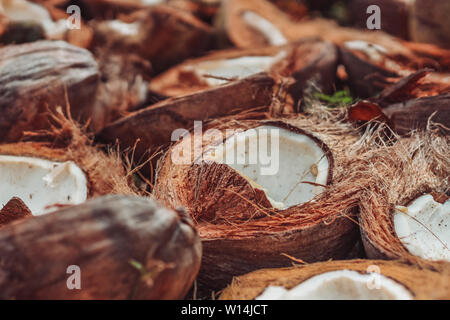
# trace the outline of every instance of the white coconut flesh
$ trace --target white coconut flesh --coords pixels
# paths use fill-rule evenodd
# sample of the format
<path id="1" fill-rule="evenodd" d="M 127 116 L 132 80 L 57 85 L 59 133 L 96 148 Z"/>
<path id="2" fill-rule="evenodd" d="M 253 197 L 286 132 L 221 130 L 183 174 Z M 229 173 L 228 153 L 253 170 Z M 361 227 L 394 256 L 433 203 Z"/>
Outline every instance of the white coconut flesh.
<path id="1" fill-rule="evenodd" d="M 43 6 L 24 0 L 0 0 L 0 13 L 8 17 L 12 22 L 34 22 L 41 25 L 47 36 L 59 35 L 67 31 L 67 21 L 63 19 L 57 21 L 53 21 L 48 11 Z"/>
<path id="2" fill-rule="evenodd" d="M 250 182 L 253 187 L 263 190 L 271 204 L 274 208 L 283 209 L 312 200 L 315 196 L 323 191 L 328 179 L 330 163 L 323 149 L 309 136 L 296 133 L 286 129 L 268 125 L 264 125 L 235 134 L 227 138 L 224 143 L 205 153 L 204 159 L 221 163 L 227 164 Z"/>
<path id="3" fill-rule="evenodd" d="M 43 159 L 28 157 L 0 155 L 0 205 L 4 206 L 11 198 L 16 197 L 20 198 L 27 206 L 34 215 L 40 215 L 48 213 L 56 209 L 54 205 L 75 205 L 86 201 L 88 194 L 87 180 L 82 170 L 74 162 L 55 162 Z"/>
<path id="4" fill-rule="evenodd" d="M 265 18 L 251 11 L 245 11 L 242 15 L 243 21 L 250 27 L 256 30 L 262 34 L 267 40 L 269 44 L 275 46 L 280 45 L 284 45 L 288 43 L 287 39 L 284 36 L 281 31 L 268 20 Z"/>
<path id="5" fill-rule="evenodd" d="M 277 286 L 269 286 L 265 290 L 256 300 L 412 300 L 413 298 L 410 292 L 404 286 L 381 274 L 375 273 L 361 274 L 352 270 L 340 270 L 323 273 L 313 277 L 303 282 L 290 290 Z"/>
<path id="6" fill-rule="evenodd" d="M 229 59 L 214 60 L 201 62 L 194 65 L 189 65 L 184 68 L 185 71 L 192 71 L 209 85 L 214 86 L 223 84 L 228 82 L 228 79 L 240 79 L 262 72 L 268 72 L 271 68 L 274 65 L 286 57 L 286 51 L 282 51 L 273 56 L 247 56 Z"/>
<path id="7" fill-rule="evenodd" d="M 427 194 L 420 197 L 413 201 L 409 206 L 405 207 L 397 206 L 393 217 L 395 232 L 402 243 L 408 250 L 412 254 L 428 260 L 443 260 L 450 261 L 450 199 L 443 204 L 435 201 L 432 195 Z"/>

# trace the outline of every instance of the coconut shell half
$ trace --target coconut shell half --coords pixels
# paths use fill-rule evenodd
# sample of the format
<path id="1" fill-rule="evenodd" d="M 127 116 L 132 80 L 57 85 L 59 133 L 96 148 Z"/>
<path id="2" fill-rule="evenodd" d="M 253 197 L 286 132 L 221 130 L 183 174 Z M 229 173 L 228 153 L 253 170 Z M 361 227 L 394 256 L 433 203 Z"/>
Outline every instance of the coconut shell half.
<path id="1" fill-rule="evenodd" d="M 344 149 L 349 151 L 356 138 L 355 131 L 346 125 L 337 125 L 330 122 L 317 122 L 301 116 L 273 120 L 234 120 L 228 122 L 218 121 L 218 125 L 211 125 L 204 129 L 203 145 L 194 146 L 194 154 L 205 152 L 213 146 L 223 142 L 214 140 L 207 134 L 207 129 L 215 129 L 224 133 L 224 137 L 231 138 L 225 133 L 231 129 L 249 130 L 265 125 L 287 130 L 296 134 L 308 136 L 324 150 L 329 164 L 328 180 L 324 183 L 329 185 L 312 201 L 277 209 L 262 187 L 227 164 L 208 160 L 181 163 L 173 160 L 172 155 L 179 155 L 179 151 L 189 154 L 188 147 L 194 137 L 195 132 L 191 133 L 190 140 L 184 138 L 173 146 L 160 161 L 153 195 L 167 206 L 174 208 L 182 205 L 194 219 L 203 243 L 204 252 L 202 267 L 198 280 L 200 285 L 209 290 L 217 290 L 226 285 L 233 277 L 259 268 L 288 266 L 292 261 L 283 254 L 309 262 L 346 257 L 359 237 L 351 217 L 356 207 L 357 187 L 340 189 L 341 174 L 346 166 Z M 285 166 L 291 167 L 294 173 L 295 164 L 280 163 L 280 167 Z M 326 134 L 333 131 L 337 134 Z"/>
<path id="2" fill-rule="evenodd" d="M 330 91 L 334 82 L 338 60 L 337 49 L 330 43 L 312 39 L 281 47 L 267 47 L 255 49 L 237 49 L 218 51 L 200 58 L 189 60 L 172 68 L 153 79 L 150 84 L 150 89 L 164 95 L 174 96 L 196 92 L 217 86 L 230 81 L 235 81 L 259 72 L 268 72 L 272 74 L 287 77 L 291 76 L 297 81 L 290 90 L 294 98 L 298 99 L 310 82 L 314 81 L 317 86 L 325 92 Z"/>
<path id="3" fill-rule="evenodd" d="M 182 299 L 192 285 L 199 268 L 201 256 L 201 244 L 196 231 L 192 228 L 190 220 L 181 212 L 174 212 L 163 207 L 150 199 L 124 196 L 106 196 L 41 217 L 35 217 L 0 229 L 0 298 L 5 299 Z M 79 277 L 77 288 L 76 272 L 77 268 Z"/>
<path id="4" fill-rule="evenodd" d="M 355 271 L 361 274 L 367 274 L 375 270 L 379 271 L 380 275 L 387 277 L 402 285 L 410 292 L 414 299 L 450 299 L 450 272 L 449 265 L 439 265 L 436 269 L 422 268 L 416 266 L 394 261 L 372 260 L 350 260 L 348 261 L 337 261 L 323 262 L 289 268 L 271 269 L 260 270 L 235 278 L 230 286 L 225 289 L 219 298 L 222 300 L 249 300 L 254 299 L 263 293 L 268 286 L 279 286 L 290 289 L 315 276 L 328 272 L 343 270 L 350 270 Z"/>
<path id="5" fill-rule="evenodd" d="M 380 148 L 365 160 L 373 166 L 360 173 L 370 182 L 361 198 L 359 219 L 362 237 L 366 253 L 369 258 L 394 259 L 402 258 L 420 264 L 427 264 L 426 260 L 412 254 L 407 249 L 397 235 L 394 225 L 393 217 L 399 206 L 407 207 L 412 201 L 425 194 L 434 193 L 438 194 L 448 192 L 450 185 L 449 159 L 450 149 L 450 143 L 448 135 L 440 136 L 437 125 L 435 132 L 419 133 L 409 138 L 402 138 L 392 145 Z M 433 232 L 425 226 L 423 232 Z M 407 209 L 403 212 L 408 214 Z"/>
<path id="6" fill-rule="evenodd" d="M 91 141 L 73 121 L 64 117 L 62 113 L 58 113 L 54 118 L 56 125 L 53 130 L 46 133 L 28 133 L 27 138 L 36 141 L 29 141 L 0 144 L 0 161 L 3 174 L 0 178 L 2 187 L 6 189 L 2 194 L 3 205 L 7 208 L 10 199 L 16 197 L 29 206 L 33 215 L 44 214 L 64 206 L 77 204 L 91 198 L 109 194 L 136 194 L 137 192 L 128 175 L 119 155 L 112 152 L 108 154 L 93 146 Z M 12 189 L 21 194 L 10 194 Z M 42 188 L 46 188 L 46 193 L 42 193 Z"/>

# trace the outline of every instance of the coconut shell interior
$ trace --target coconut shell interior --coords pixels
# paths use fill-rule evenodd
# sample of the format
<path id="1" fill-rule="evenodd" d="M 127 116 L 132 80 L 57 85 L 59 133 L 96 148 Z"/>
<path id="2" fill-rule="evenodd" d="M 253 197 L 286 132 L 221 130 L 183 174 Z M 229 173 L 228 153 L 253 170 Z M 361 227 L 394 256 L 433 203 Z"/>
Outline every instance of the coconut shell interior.
<path id="1" fill-rule="evenodd" d="M 412 294 L 415 299 L 448 299 L 450 296 L 450 264 L 445 264 L 437 265 L 433 268 L 422 268 L 412 265 L 395 261 L 371 260 L 349 260 L 347 261 L 337 261 L 323 262 L 289 268 L 271 269 L 260 270 L 238 277 L 234 278 L 232 283 L 223 291 L 219 299 L 222 300 L 250 300 L 254 299 L 262 293 L 267 286 L 280 286 L 290 289 L 312 277 L 327 272 L 346 269 L 356 271 L 365 274 L 370 266 L 375 266 L 379 268 L 381 274 L 392 279 L 407 288 Z"/>

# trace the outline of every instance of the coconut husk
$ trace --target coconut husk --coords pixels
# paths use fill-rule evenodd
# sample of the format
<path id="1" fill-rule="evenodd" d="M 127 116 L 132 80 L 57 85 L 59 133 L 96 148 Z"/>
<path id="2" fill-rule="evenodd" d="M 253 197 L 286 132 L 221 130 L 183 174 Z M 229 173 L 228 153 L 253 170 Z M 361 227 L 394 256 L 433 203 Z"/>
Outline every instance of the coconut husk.
<path id="1" fill-rule="evenodd" d="M 400 258 L 420 264 L 427 264 L 424 260 L 409 253 L 396 235 L 392 218 L 395 205 L 407 205 L 413 200 L 424 194 L 432 192 L 441 193 L 447 193 L 450 187 L 450 175 L 449 166 L 450 142 L 447 128 L 437 124 L 432 129 L 424 133 L 417 133 L 407 138 L 401 138 L 389 145 L 384 145 L 365 155 L 361 160 L 367 164 L 365 170 L 361 171 L 362 180 L 368 185 L 361 197 L 359 219 L 362 237 L 366 253 L 369 258 L 396 259 Z"/>
<path id="2" fill-rule="evenodd" d="M 13 222 L 14 221 L 20 220 L 31 217 L 32 213 L 30 210 L 20 198 L 15 197 L 8 201 L 0 211 L 0 228 Z"/>
<path id="3" fill-rule="evenodd" d="M 267 286 L 280 286 L 290 289 L 312 277 L 327 272 L 339 270 L 353 270 L 361 273 L 366 274 L 371 266 L 376 266 L 380 269 L 380 274 L 390 278 L 407 288 L 412 294 L 414 299 L 450 299 L 450 273 L 449 264 L 436 265 L 435 269 L 424 268 L 396 261 L 370 260 L 350 260 L 348 261 L 335 261 L 321 262 L 307 265 L 288 268 L 258 270 L 240 277 L 234 278 L 232 283 L 224 290 L 219 299 L 222 300 L 249 300 L 254 299 L 260 295 Z"/>
<path id="4" fill-rule="evenodd" d="M 296 81 L 289 90 L 295 102 L 302 96 L 303 90 L 307 87 L 309 83 L 314 81 L 317 87 L 324 92 L 329 92 L 332 88 L 335 78 L 338 59 L 336 48 L 330 43 L 317 40 L 318 39 L 310 39 L 289 45 L 278 47 L 270 47 L 246 49 L 236 49 L 217 51 L 203 57 L 189 60 L 172 68 L 153 79 L 150 84 L 150 89 L 167 96 L 174 96 L 196 92 L 216 86 L 207 82 L 205 77 L 196 73 L 195 70 L 196 65 L 209 61 L 213 62 L 218 61 L 243 57 L 260 56 L 275 56 L 284 52 L 286 56 L 273 64 L 270 69 L 265 71 L 275 75 L 286 77 L 292 76 Z M 238 79 L 226 79 L 232 81 Z"/>
<path id="5" fill-rule="evenodd" d="M 364 187 L 356 182 L 359 178 L 358 169 L 348 164 L 348 160 L 364 148 L 359 142 L 357 132 L 351 125 L 340 122 L 322 108 L 315 116 L 298 115 L 289 117 L 254 120 L 229 119 L 229 121 L 214 121 L 203 130 L 214 128 L 222 131 L 228 128 L 248 129 L 264 124 L 283 126 L 289 125 L 298 128 L 322 141 L 330 149 L 333 159 L 332 180 L 323 193 L 315 197 L 312 201 L 283 210 L 276 210 L 267 205 L 265 197 L 227 165 L 205 162 L 182 165 L 172 163 L 170 155 L 173 148 L 187 140 L 174 145 L 160 161 L 157 171 L 157 181 L 153 192 L 155 197 L 170 207 L 184 206 L 193 218 L 203 243 L 204 252 L 202 267 L 198 280 L 200 285 L 209 290 L 220 289 L 235 276 L 260 268 L 289 266 L 292 261 L 283 254 L 308 262 L 345 258 L 353 248 L 358 238 L 355 221 L 352 217 L 357 206 L 360 189 Z M 202 150 L 215 143 L 207 141 Z"/>
<path id="6" fill-rule="evenodd" d="M 88 198 L 96 197 L 108 194 L 121 194 L 128 195 L 139 194 L 133 185 L 130 177 L 127 172 L 129 168 L 125 168 L 118 153 L 111 150 L 108 155 L 93 145 L 89 136 L 85 133 L 84 129 L 79 127 L 70 117 L 68 118 L 64 115 L 61 109 L 57 109 L 57 113 L 49 115 L 54 124 L 51 130 L 39 132 L 28 132 L 24 139 L 30 141 L 25 141 L 13 143 L 0 144 L 0 154 L 4 155 L 33 157 L 60 162 L 72 161 L 85 173 L 88 183 Z"/>
<path id="7" fill-rule="evenodd" d="M 24 131 L 28 131 L 48 128 L 49 124 L 45 113 L 49 107 L 52 111 L 57 105 L 64 105 L 68 100 L 74 118 L 86 121 L 91 115 L 99 78 L 98 65 L 90 52 L 84 49 L 78 48 L 61 41 L 39 41 L 30 44 L 12 45 L 0 49 L 0 141 L 18 141 L 22 136 Z"/>
<path id="8" fill-rule="evenodd" d="M 182 212 L 176 212 L 165 208 L 150 199 L 126 196 L 106 196 L 46 215 L 29 219 L 1 228 L 0 236 L 0 298 L 8 299 L 182 299 L 190 288 L 199 269 L 201 257 L 201 243 L 187 216 Z M 70 279 L 77 274 L 68 270 L 69 266 L 79 267 L 80 289 L 68 287 L 77 282 Z"/>
<path id="9" fill-rule="evenodd" d="M 271 104 L 274 93 L 277 89 L 276 81 L 267 74 L 260 74 L 237 81 L 215 88 L 188 95 L 167 99 L 131 114 L 107 126 L 97 135 L 97 139 L 105 143 L 114 143 L 119 142 L 122 148 L 126 148 L 136 146 L 135 152 L 138 159 L 150 150 L 153 152 L 162 146 L 167 146 L 171 141 L 171 136 L 174 130 L 181 128 L 191 129 L 196 121 L 203 121 L 257 108 L 263 108 L 268 109 Z"/>
<path id="10" fill-rule="evenodd" d="M 138 23 L 138 32 L 132 36 L 128 34 L 124 35 L 116 31 L 108 25 L 111 21 L 92 22 L 94 30 L 94 40 L 93 49 L 98 47 L 118 53 L 125 54 L 132 52 L 151 62 L 153 70 L 157 73 L 162 71 L 173 65 L 182 61 L 190 57 L 197 56 L 211 48 L 213 37 L 213 29 L 209 26 L 187 12 L 163 5 L 156 5 L 144 10 L 137 11 L 127 16 L 120 17 L 124 23 Z"/>

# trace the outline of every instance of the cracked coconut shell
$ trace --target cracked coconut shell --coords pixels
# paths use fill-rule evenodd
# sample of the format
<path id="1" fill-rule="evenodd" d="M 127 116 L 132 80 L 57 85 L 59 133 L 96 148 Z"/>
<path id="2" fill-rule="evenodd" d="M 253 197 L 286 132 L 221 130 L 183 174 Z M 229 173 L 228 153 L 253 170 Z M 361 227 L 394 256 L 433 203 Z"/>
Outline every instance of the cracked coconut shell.
<path id="1" fill-rule="evenodd" d="M 120 195 L 114 196 L 110 195 L 91 200 L 81 205 L 68 208 L 44 216 L 31 218 L 0 229 L 0 298 L 5 299 L 183 299 L 197 275 L 201 257 L 201 244 L 197 234 L 188 217 L 182 212 L 175 212 L 161 206 L 151 199 Z M 68 290 L 71 274 L 67 272 L 69 266 L 79 266 L 81 290 Z"/>
<path id="2" fill-rule="evenodd" d="M 322 149 L 328 164 L 327 179 L 322 184 L 323 192 L 315 195 L 312 201 L 308 201 L 301 204 L 277 209 L 275 203 L 264 191 L 268 186 L 263 187 L 248 178 L 248 174 L 240 173 L 227 164 L 203 160 L 189 164 L 180 164 L 172 161 L 172 151 L 177 156 L 179 149 L 184 153 L 190 143 L 189 139 L 184 139 L 172 146 L 159 163 L 155 187 L 153 192 L 155 197 L 171 208 L 183 206 L 193 218 L 202 240 L 204 250 L 202 266 L 198 279 L 199 285 L 211 290 L 222 289 L 234 276 L 265 267 L 280 267 L 290 265 L 290 260 L 284 254 L 309 262 L 347 257 L 357 241 L 358 235 L 355 224 L 351 217 L 356 209 L 359 190 L 359 186 L 355 185 L 350 189 L 344 179 L 355 179 L 350 168 L 346 167 L 347 152 L 351 152 L 353 143 L 357 140 L 357 135 L 351 126 L 330 120 L 294 116 L 276 120 L 220 120 L 214 121 L 204 129 L 213 128 L 225 133 L 227 129 L 239 129 L 246 130 L 266 125 L 286 130 L 296 136 L 308 137 Z M 223 142 L 214 140 L 204 135 L 202 150 L 195 149 L 194 154 Z M 295 163 L 281 163 L 280 167 L 295 171 Z"/>
<path id="3" fill-rule="evenodd" d="M 289 289 L 293 288 L 311 278 L 327 272 L 331 272 L 341 270 L 348 270 L 355 271 L 361 274 L 365 274 L 378 268 L 380 275 L 390 278 L 408 290 L 411 294 L 413 299 L 450 299 L 450 264 L 439 266 L 434 269 L 426 268 L 421 268 L 417 266 L 394 261 L 372 260 L 349 260 L 347 261 L 336 261 L 322 262 L 288 268 L 258 270 L 242 276 L 234 278 L 232 283 L 224 290 L 220 297 L 220 300 L 249 300 L 254 299 L 263 293 L 268 286 L 279 286 Z"/>

